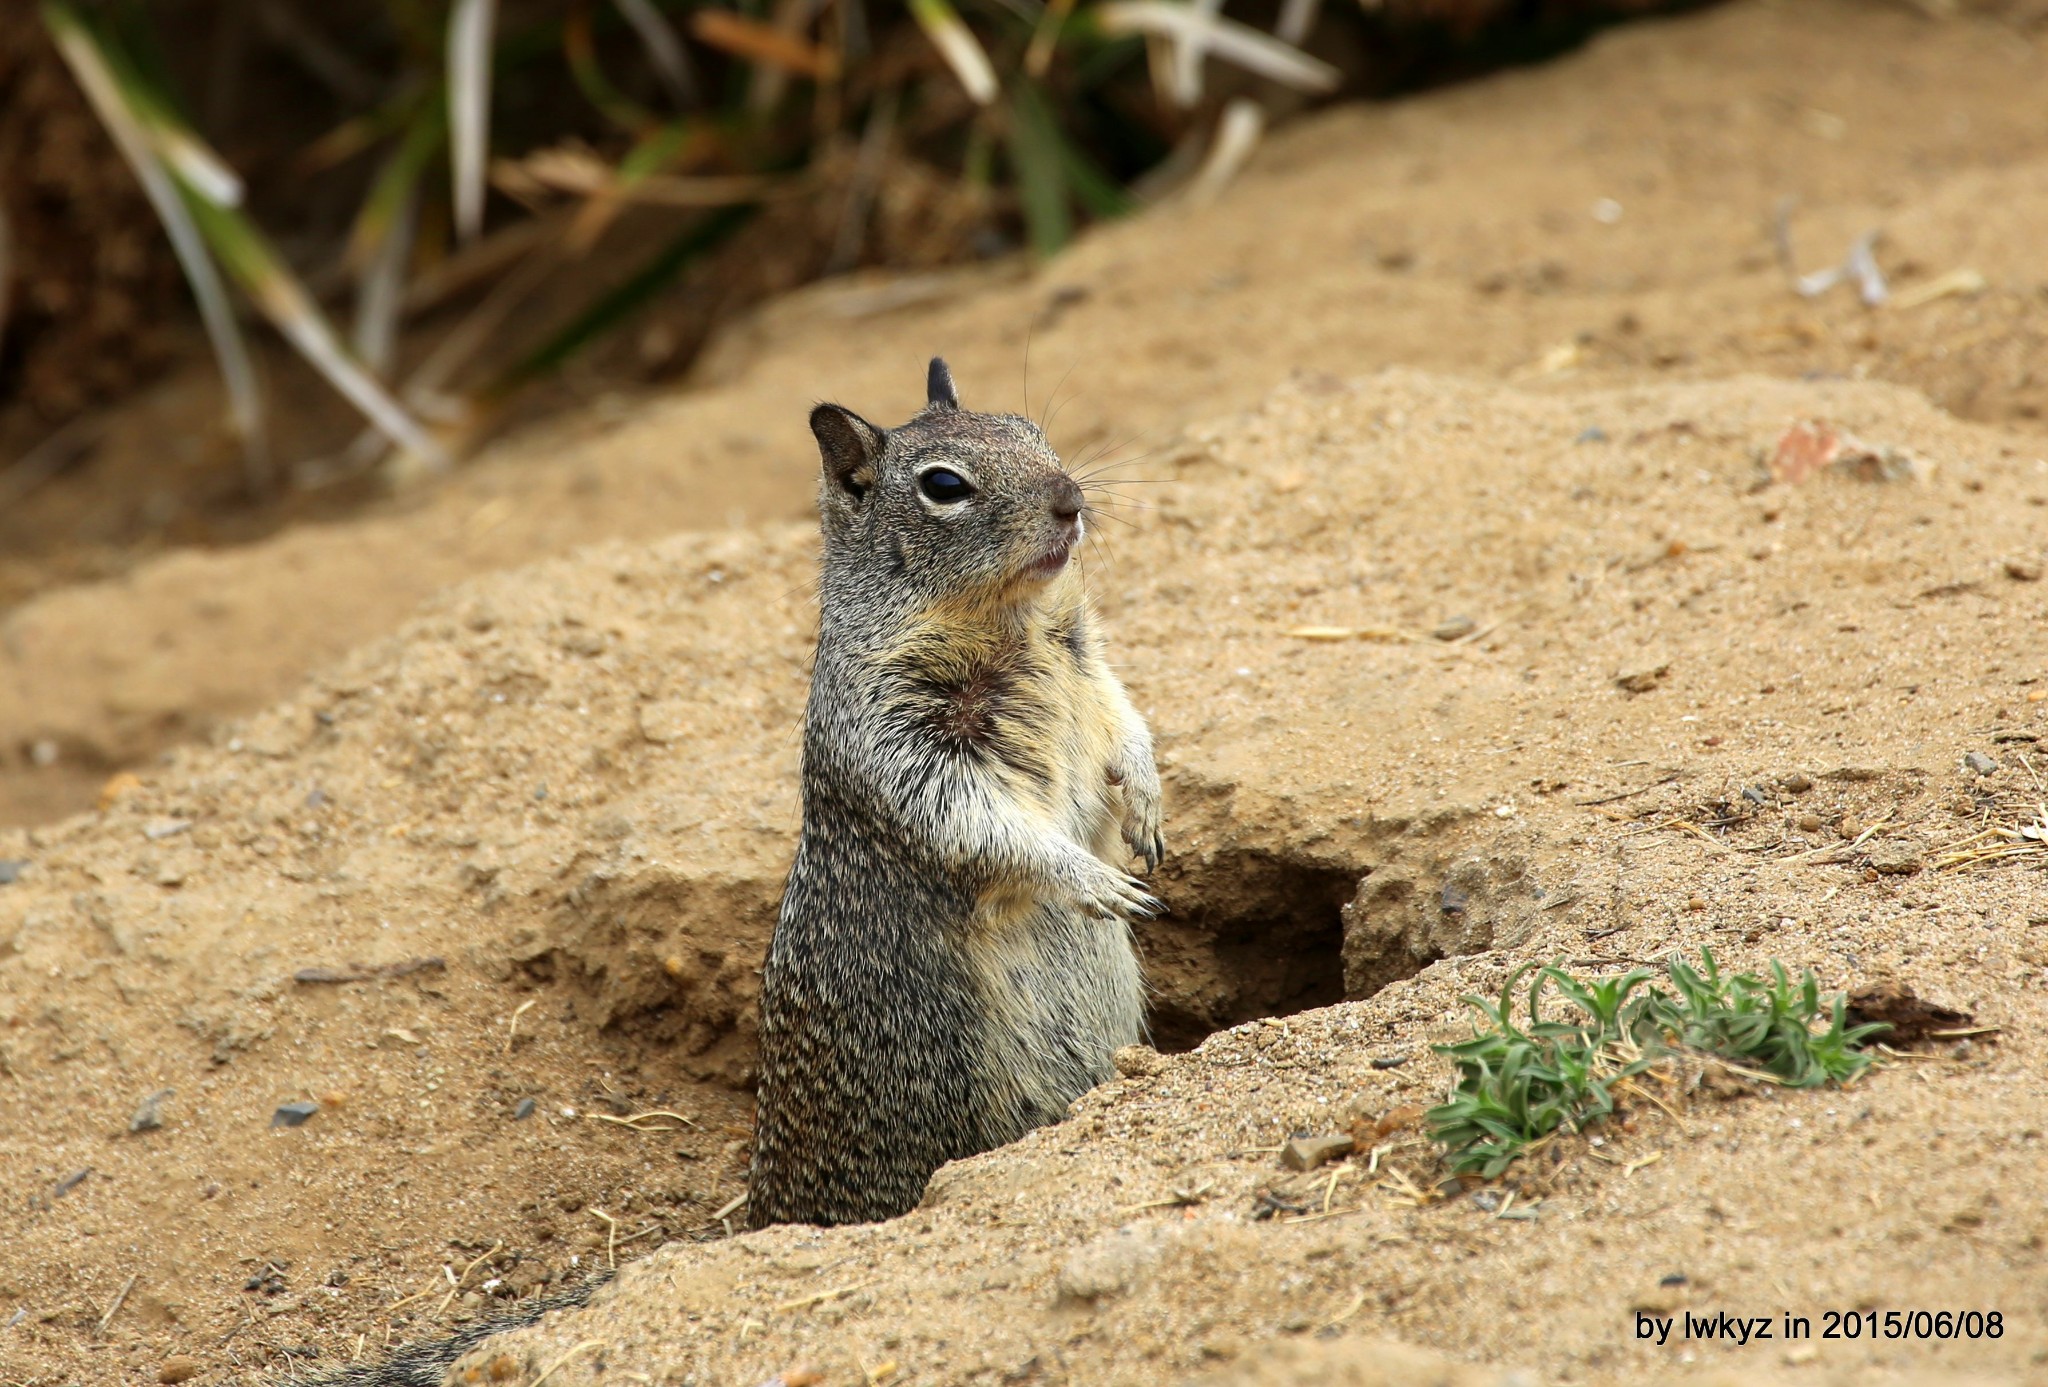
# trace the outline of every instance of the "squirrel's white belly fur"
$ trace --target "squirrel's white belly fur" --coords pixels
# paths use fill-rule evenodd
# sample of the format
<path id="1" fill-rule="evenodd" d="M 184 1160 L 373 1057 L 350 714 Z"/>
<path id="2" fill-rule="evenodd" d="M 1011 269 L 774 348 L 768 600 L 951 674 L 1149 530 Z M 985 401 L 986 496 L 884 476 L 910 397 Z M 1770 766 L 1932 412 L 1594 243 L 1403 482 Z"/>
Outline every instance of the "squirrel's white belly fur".
<path id="1" fill-rule="evenodd" d="M 963 943 L 963 954 L 986 1002 L 985 1082 L 1011 1093 L 1025 1129 L 1059 1117 L 1074 1094 L 1114 1076 L 1109 1055 L 1144 1038 L 1144 987 L 1128 921 L 1078 911 L 1000 886 L 983 895 Z M 1005 794 L 1042 806 L 1050 826 L 1114 865 L 1121 848 L 1119 788 L 1111 779 L 1120 751 L 1108 729 L 1118 726 L 1112 701 L 1092 678 L 1078 692 L 1069 686 L 1070 714 L 1052 729 L 1049 784 L 1000 768 Z"/>

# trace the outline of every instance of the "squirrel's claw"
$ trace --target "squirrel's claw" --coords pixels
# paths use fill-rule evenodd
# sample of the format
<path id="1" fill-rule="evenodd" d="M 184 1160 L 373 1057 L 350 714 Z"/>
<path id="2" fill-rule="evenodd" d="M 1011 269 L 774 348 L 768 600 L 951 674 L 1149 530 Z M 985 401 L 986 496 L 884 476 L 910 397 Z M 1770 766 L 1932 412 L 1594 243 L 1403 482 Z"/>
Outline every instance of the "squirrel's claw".
<path id="1" fill-rule="evenodd" d="M 1128 895 L 1124 895 L 1124 918 L 1131 920 L 1151 920 L 1165 914 L 1165 902 L 1145 888 L 1145 884 L 1136 877 L 1124 877 L 1124 884 L 1128 889 Z"/>
<path id="2" fill-rule="evenodd" d="M 1124 841 L 1134 856 L 1142 859 L 1147 875 L 1157 870 L 1165 854 L 1164 842 L 1155 822 L 1151 824 L 1135 823 L 1126 825 L 1124 832 Z"/>
<path id="3" fill-rule="evenodd" d="M 1164 843 L 1160 832 L 1161 810 L 1159 788 L 1156 774 L 1133 774 L 1126 772 L 1117 780 L 1122 789 L 1121 825 L 1123 838 L 1133 855 L 1143 859 L 1148 873 L 1156 870 L 1164 856 Z"/>
<path id="4" fill-rule="evenodd" d="M 1155 896 L 1135 877 L 1110 869 L 1081 893 L 1080 906 L 1089 913 L 1103 918 L 1131 921 L 1153 918 L 1166 912 L 1165 903 Z"/>

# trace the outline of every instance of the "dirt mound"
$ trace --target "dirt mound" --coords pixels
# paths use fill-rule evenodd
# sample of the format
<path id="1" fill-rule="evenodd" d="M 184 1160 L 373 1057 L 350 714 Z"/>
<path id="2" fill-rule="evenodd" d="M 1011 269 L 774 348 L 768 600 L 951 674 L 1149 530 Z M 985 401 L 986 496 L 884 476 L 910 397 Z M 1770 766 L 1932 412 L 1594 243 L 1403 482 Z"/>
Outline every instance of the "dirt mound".
<path id="1" fill-rule="evenodd" d="M 840 1379 L 890 1358 L 932 1380 L 1056 1372 L 1139 1383 L 1215 1368 L 1275 1333 L 1380 1333 L 1575 1380 L 1616 1381 L 1685 1360 L 1630 1339 L 1630 1305 L 1682 1273 L 1689 1308 L 1771 1315 L 1945 1298 L 2010 1317 L 1997 1344 L 1953 1345 L 1930 1361 L 2019 1372 L 2047 1342 L 2039 1321 L 2039 1026 L 2048 980 L 2036 858 L 1944 873 L 1944 853 L 2022 809 L 2040 736 L 2042 588 L 2024 579 L 2048 480 L 2022 440 L 1956 421 L 1892 386 L 1764 381 L 1535 395 L 1401 370 L 1356 383 L 1308 377 L 1248 414 L 1191 431 L 1159 456 L 1156 509 L 1089 564 L 1124 670 L 1159 734 L 1175 849 L 1160 882 L 1173 914 L 1145 934 L 1166 1038 L 1202 1045 L 1083 1100 L 1076 1120 L 942 1174 L 926 1211 L 882 1228 L 769 1234 L 698 1247 L 742 1184 L 755 968 L 791 843 L 812 540 L 800 526 L 596 549 L 448 591 L 415 620 L 204 749 L 183 750 L 100 813 L 10 836 L 0 1069 L 7 1074 L 0 1179 L 27 1202 L 0 1301 L 17 1353 L 59 1375 L 185 1350 L 224 1370 L 317 1351 L 346 1359 L 433 1317 L 683 1238 L 625 1273 L 599 1306 L 496 1348 L 532 1371 L 591 1340 L 550 1382 L 630 1372 L 741 1382 L 814 1360 Z M 1271 1158 L 1278 1137 L 1429 1099 L 1446 1071 L 1425 1045 L 1460 1032 L 1458 998 L 1531 956 L 1616 966 L 1705 942 L 1739 963 L 1774 954 L 1844 985 L 1891 975 L 2007 1030 L 1966 1057 L 1887 1071 L 1851 1092 L 1741 1102 L 1675 1123 L 1653 1118 L 1549 1172 L 1535 1221 L 1504 1221 L 1468 1200 L 1413 1209 L 1371 1183 L 1294 1189 Z M 1835 467 L 1791 486 L 1762 470 L 1789 420 L 1817 417 L 1912 461 L 1922 481 Z M 1077 1301 L 1058 1282 L 1078 1248 L 1131 1238 L 1131 1288 Z M 1278 1022 L 1247 1019 L 1349 992 L 1372 998 Z M 161 1129 L 128 1133 L 138 1103 L 163 1089 Z M 1939 1219 L 1888 1192 L 1939 1184 Z M 1172 1184 L 1194 1166 L 1209 1183 L 1183 1213 Z M 1874 1363 L 1862 1343 L 1816 1345 L 1830 1362 Z M 303 1126 L 266 1125 L 290 1101 L 320 1105 Z M 92 1332 L 129 1275 L 137 1279 L 104 1338 Z"/>

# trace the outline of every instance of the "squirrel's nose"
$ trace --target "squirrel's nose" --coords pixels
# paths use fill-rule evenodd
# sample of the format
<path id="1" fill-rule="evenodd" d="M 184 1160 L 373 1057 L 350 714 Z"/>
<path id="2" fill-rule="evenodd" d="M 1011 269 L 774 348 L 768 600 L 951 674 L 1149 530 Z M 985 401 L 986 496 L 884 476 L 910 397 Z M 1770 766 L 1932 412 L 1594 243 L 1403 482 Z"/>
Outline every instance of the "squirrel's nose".
<path id="1" fill-rule="evenodd" d="M 1051 509 L 1054 516 L 1063 521 L 1072 521 L 1081 514 L 1084 508 L 1084 498 L 1080 487 L 1072 478 L 1062 475 L 1054 481 L 1051 497 Z"/>

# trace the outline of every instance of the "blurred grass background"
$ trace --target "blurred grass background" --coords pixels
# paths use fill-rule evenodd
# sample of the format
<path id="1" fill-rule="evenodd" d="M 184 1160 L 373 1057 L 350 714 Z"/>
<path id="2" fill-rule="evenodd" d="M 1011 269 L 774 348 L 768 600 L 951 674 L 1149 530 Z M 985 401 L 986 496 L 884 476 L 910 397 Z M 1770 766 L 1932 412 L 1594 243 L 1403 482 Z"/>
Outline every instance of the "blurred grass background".
<path id="1" fill-rule="evenodd" d="M 1618 16 L 1681 6 L 1664 0 L 834 0 L 233 0 L 48 0 L 0 33 L 0 502 L 56 474 L 88 444 L 90 416 L 206 346 L 227 386 L 218 440 L 242 502 L 444 468 L 505 418 L 606 382 L 655 382 L 682 373 L 716 327 L 758 300 L 824 276 L 871 268 L 917 270 L 1014 255 L 1051 256 L 1086 223 L 1175 196 L 1204 197 L 1227 182 L 1272 122 L 1337 95 L 1385 95 L 1556 52 Z"/>

